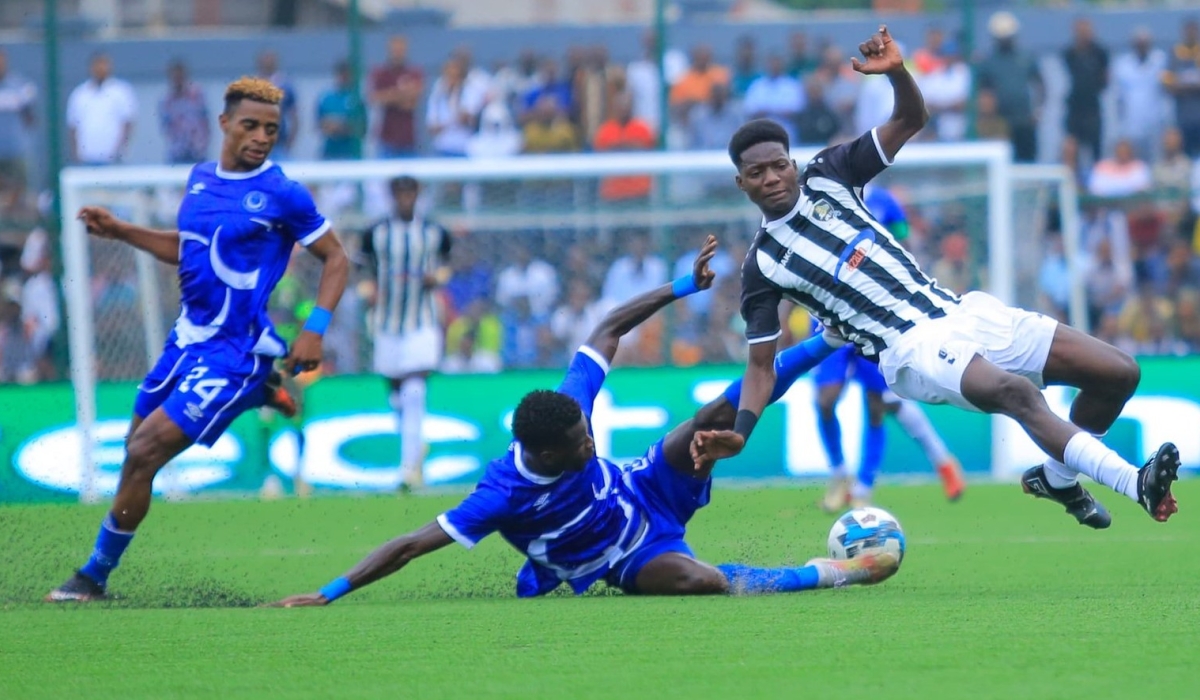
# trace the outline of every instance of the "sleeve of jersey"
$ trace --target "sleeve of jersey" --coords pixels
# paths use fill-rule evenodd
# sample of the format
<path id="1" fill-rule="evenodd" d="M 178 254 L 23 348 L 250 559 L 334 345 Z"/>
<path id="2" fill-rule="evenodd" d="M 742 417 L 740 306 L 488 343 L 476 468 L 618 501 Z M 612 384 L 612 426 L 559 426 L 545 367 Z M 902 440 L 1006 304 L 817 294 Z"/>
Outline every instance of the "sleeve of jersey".
<path id="1" fill-rule="evenodd" d="M 316 206 L 309 191 L 298 183 L 292 183 L 288 198 L 288 203 L 284 222 L 286 229 L 294 238 L 297 242 L 306 247 L 310 245 L 331 229 L 331 223 L 317 211 Z"/>
<path id="2" fill-rule="evenodd" d="M 464 547 L 470 549 L 488 535 L 499 529 L 504 519 L 508 514 L 508 501 L 498 489 L 481 484 L 456 507 L 438 516 L 437 521 L 440 527 L 453 539 Z"/>
<path id="3" fill-rule="evenodd" d="M 749 345 L 776 340 L 782 333 L 779 317 L 779 306 L 782 296 L 778 289 L 765 278 L 754 259 L 753 251 L 743 267 L 742 277 L 743 285 L 741 304 L 741 313 L 745 323 L 745 334 Z"/>
<path id="4" fill-rule="evenodd" d="M 557 391 L 572 397 L 580 404 L 586 416 L 590 419 L 595 399 L 601 388 L 609 368 L 606 358 L 591 347 L 582 346 L 573 357 L 566 374 Z"/>
<path id="5" fill-rule="evenodd" d="M 812 174 L 829 178 L 856 187 L 862 187 L 893 163 L 886 156 L 878 136 L 878 128 L 874 128 L 853 141 L 835 146 L 819 153 L 809 167 Z"/>

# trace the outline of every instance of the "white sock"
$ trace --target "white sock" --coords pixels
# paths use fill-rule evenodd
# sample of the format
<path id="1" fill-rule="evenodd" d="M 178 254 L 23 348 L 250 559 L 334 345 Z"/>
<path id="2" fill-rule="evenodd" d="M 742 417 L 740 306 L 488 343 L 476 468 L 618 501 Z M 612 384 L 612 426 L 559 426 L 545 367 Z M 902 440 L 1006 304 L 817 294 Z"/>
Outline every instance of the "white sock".
<path id="1" fill-rule="evenodd" d="M 920 444 L 928 460 L 935 466 L 940 465 L 951 456 L 945 444 L 922 409 L 910 400 L 901 400 L 895 418 L 908 435 Z"/>
<path id="2" fill-rule="evenodd" d="M 422 438 L 421 429 L 426 409 L 426 381 L 424 377 L 410 377 L 402 383 L 399 393 L 399 402 L 402 408 L 400 417 L 401 461 L 402 470 L 418 468 L 423 457 L 424 445 Z"/>
<path id="3" fill-rule="evenodd" d="M 860 500 L 870 501 L 873 489 L 859 481 L 855 480 L 851 487 L 851 499 Z"/>
<path id="4" fill-rule="evenodd" d="M 847 468 L 843 465 L 832 466 L 830 470 L 831 478 L 836 479 L 843 479 L 847 477 Z"/>
<path id="5" fill-rule="evenodd" d="M 1094 480 L 1107 486 L 1137 502 L 1138 469 L 1124 460 L 1095 437 L 1085 432 L 1080 432 L 1071 438 L 1064 449 L 1064 462 L 1068 468 L 1088 476 Z"/>
<path id="6" fill-rule="evenodd" d="M 1045 462 L 1043 466 L 1047 481 L 1052 488 L 1060 489 L 1072 486 L 1078 482 L 1077 473 L 1062 462 L 1052 458 L 1048 458 Z"/>

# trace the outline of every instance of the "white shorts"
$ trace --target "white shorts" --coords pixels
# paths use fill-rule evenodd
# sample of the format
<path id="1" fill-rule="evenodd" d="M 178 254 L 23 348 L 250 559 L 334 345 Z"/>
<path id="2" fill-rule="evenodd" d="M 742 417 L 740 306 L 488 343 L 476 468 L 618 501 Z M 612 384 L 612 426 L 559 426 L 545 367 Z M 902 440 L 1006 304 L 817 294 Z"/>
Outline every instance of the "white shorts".
<path id="1" fill-rule="evenodd" d="M 1007 306 L 994 297 L 982 292 L 972 292 L 963 296 L 961 304 L 942 318 L 920 322 L 879 355 L 879 366 L 889 387 L 899 396 L 929 404 L 948 403 L 965 409 L 979 411 L 961 395 L 962 375 L 976 354 L 1008 372 L 1029 378 L 1040 388 L 1044 388 L 1043 373 L 1058 322 L 1041 314 Z"/>
<path id="2" fill-rule="evenodd" d="M 438 367 L 442 356 L 443 337 L 439 328 L 431 327 L 399 334 L 380 333 L 375 336 L 374 345 L 374 372 L 388 378 L 401 378 L 416 373 L 433 371 Z"/>

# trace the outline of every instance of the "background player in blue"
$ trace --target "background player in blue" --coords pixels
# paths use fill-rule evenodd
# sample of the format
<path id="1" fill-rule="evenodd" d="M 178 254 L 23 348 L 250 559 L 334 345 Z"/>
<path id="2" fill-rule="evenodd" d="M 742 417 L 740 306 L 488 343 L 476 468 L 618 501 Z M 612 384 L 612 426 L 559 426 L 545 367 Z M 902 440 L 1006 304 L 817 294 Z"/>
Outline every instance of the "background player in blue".
<path id="1" fill-rule="evenodd" d="M 634 299 L 610 312 L 577 352 L 558 391 L 538 390 L 523 397 L 512 418 L 514 441 L 506 455 L 490 463 L 475 490 L 458 505 L 421 529 L 386 542 L 344 575 L 315 593 L 292 596 L 277 603 L 285 607 L 325 604 L 399 570 L 414 559 L 455 542 L 470 548 L 495 531 L 528 559 L 517 578 L 517 595 L 524 597 L 546 594 L 566 582 L 577 595 L 601 580 L 630 594 L 712 594 L 734 592 L 787 592 L 879 581 L 893 574 L 899 562 L 889 555 L 845 561 L 815 560 L 800 568 L 763 569 L 734 564 L 715 567 L 695 559 L 684 538 L 687 521 L 710 500 L 711 469 L 695 472 L 689 446 L 695 431 L 732 427 L 741 387 L 740 381 L 648 449 L 644 457 L 622 468 L 596 455 L 590 426 L 592 409 L 621 337 L 677 298 L 710 287 L 715 276 L 707 264 L 716 251 L 716 240 L 710 235 L 696 260 L 692 274 Z M 777 361 L 778 381 L 772 401 L 780 396 L 800 375 L 833 350 L 830 339 L 816 337 L 781 353 Z"/>
<path id="2" fill-rule="evenodd" d="M 819 433 L 831 467 L 831 480 L 820 506 L 828 512 L 839 512 L 847 506 L 860 507 L 870 503 L 874 484 L 882 464 L 886 435 L 883 423 L 885 415 L 893 415 L 906 432 L 919 443 L 941 479 L 947 498 L 953 502 L 961 497 L 965 486 L 959 462 L 949 451 L 923 411 L 916 403 L 899 397 L 889 389 L 878 365 L 855 352 L 851 345 L 837 351 L 819 365 L 814 374 L 817 391 L 817 409 Z M 835 410 L 850 377 L 858 381 L 864 392 L 866 422 L 859 468 L 853 481 L 848 478 L 844 457 L 840 424 Z M 908 220 L 901 203 L 883 186 L 873 186 L 866 191 L 865 206 L 893 235 L 897 241 L 903 241 L 909 234 Z"/>
<path id="3" fill-rule="evenodd" d="M 266 382 L 276 358 L 284 358 L 284 368 L 293 374 L 318 368 L 322 355 L 322 337 L 347 281 L 348 261 L 340 243 L 303 186 L 287 178 L 268 158 L 279 134 L 281 90 L 264 79 L 243 78 L 228 85 L 220 124 L 224 137 L 219 161 L 194 166 L 178 214 L 178 231 L 152 231 L 121 221 L 102 208 L 86 207 L 78 214 L 92 234 L 122 241 L 178 267 L 182 309 L 158 362 L 147 375 L 136 399 L 119 486 L 110 512 L 104 519 L 91 557 L 76 574 L 46 597 L 52 601 L 87 601 L 105 597 L 108 578 L 150 508 L 153 478 L 164 465 L 194 443 L 212 445 L 238 415 L 268 401 Z M 298 242 L 323 262 L 316 306 L 290 351 L 274 330 L 267 313 L 268 296 L 284 273 L 292 250 Z"/>

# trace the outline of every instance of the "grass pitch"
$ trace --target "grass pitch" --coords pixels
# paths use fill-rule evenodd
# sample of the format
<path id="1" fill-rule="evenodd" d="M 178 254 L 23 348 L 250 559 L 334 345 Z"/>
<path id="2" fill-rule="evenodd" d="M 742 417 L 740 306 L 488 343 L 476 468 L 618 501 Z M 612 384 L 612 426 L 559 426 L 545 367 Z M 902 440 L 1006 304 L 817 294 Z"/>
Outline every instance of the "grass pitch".
<path id="1" fill-rule="evenodd" d="M 612 595 L 516 600 L 512 583 L 521 559 L 495 536 L 470 553 L 454 545 L 326 609 L 254 609 L 258 603 L 318 588 L 388 537 L 428 522 L 457 497 L 318 498 L 306 501 L 157 504 L 110 584 L 123 600 L 99 605 L 52 606 L 37 601 L 84 561 L 104 507 L 42 506 L 0 507 L 0 698 L 542 698 L 1005 698 L 1180 698 L 1200 696 L 1200 677 L 1194 669 L 1200 649 L 1200 532 L 1200 481 L 1176 487 L 1184 511 L 1164 526 L 1153 522 L 1133 504 L 1109 492 L 1098 493 L 1114 512 L 1114 526 L 1103 533 L 1081 528 L 1055 505 L 1023 497 L 1015 486 L 973 486 L 961 504 L 947 505 L 934 487 L 884 487 L 878 502 L 899 516 L 908 536 L 908 553 L 899 575 L 880 586 L 766 597 L 645 599 Z M 713 504 L 697 515 L 688 538 L 702 559 L 772 565 L 797 564 L 822 553 L 831 518 L 814 508 L 818 490 L 780 487 L 739 490 L 717 485 Z"/>

